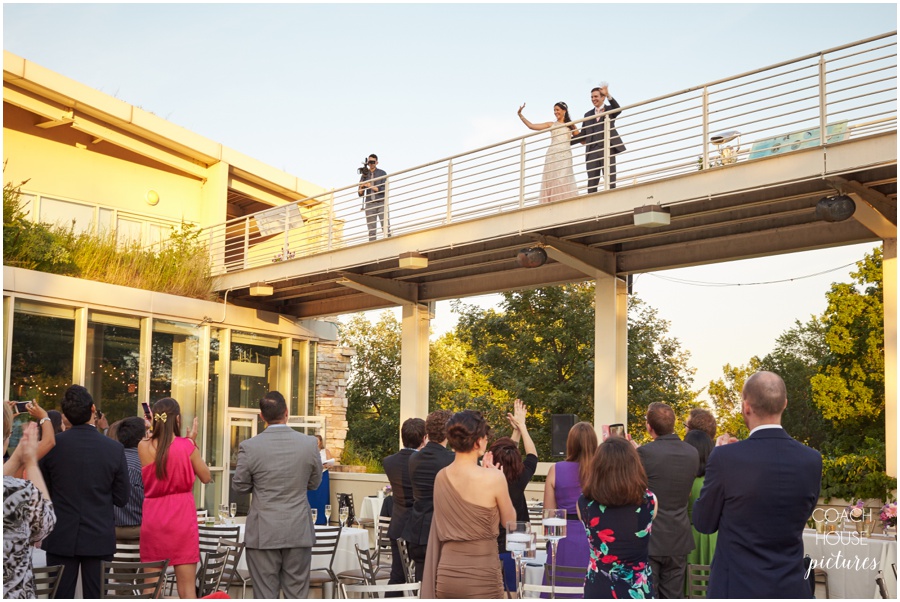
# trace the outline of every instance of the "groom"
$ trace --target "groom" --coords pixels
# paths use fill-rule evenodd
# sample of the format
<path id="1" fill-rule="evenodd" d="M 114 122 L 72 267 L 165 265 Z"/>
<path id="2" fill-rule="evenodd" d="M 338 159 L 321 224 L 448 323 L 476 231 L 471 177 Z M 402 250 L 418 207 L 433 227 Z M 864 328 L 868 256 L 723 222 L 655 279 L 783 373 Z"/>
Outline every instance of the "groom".
<path id="1" fill-rule="evenodd" d="M 615 155 L 626 150 L 622 140 L 615 128 L 615 119 L 620 114 L 618 110 L 620 106 L 615 99 L 608 94 L 608 86 L 605 82 L 599 87 L 593 88 L 591 92 L 591 101 L 595 108 L 585 113 L 580 133 L 572 138 L 571 145 L 579 142 L 586 145 L 585 159 L 588 176 L 588 193 L 597 193 L 602 170 L 606 170 L 608 188 L 613 190 L 616 186 L 616 160 Z M 609 116 L 609 126 L 610 136 L 609 149 L 610 155 L 607 166 L 604 155 L 604 121 Z M 609 104 L 603 105 L 607 99 Z M 608 115 L 610 111 L 614 111 L 612 115 Z"/>

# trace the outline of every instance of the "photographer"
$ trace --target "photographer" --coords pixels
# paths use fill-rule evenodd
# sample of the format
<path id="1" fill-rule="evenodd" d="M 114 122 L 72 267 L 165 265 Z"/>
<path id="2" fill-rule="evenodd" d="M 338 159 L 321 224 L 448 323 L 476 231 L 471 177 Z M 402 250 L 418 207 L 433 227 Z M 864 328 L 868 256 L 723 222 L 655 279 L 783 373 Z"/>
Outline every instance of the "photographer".
<path id="1" fill-rule="evenodd" d="M 358 190 L 358 195 L 364 198 L 362 208 L 365 212 L 368 231 L 370 241 L 375 241 L 377 237 L 378 221 L 380 220 L 382 229 L 386 231 L 386 235 L 390 237 L 390 232 L 385 222 L 385 202 L 386 172 L 377 168 L 378 158 L 375 154 L 370 154 L 363 166 L 356 171 L 361 174 Z"/>

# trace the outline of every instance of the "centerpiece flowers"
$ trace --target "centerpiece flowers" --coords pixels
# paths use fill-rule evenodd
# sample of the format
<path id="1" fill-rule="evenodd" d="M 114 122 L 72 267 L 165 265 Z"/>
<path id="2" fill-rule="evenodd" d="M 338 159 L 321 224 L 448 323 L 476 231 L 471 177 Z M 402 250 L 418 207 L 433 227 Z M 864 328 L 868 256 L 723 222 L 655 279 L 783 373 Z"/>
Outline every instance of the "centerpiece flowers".
<path id="1" fill-rule="evenodd" d="M 883 524 L 885 530 L 890 527 L 896 527 L 897 523 L 897 502 L 889 502 L 882 507 L 879 517 Z"/>
<path id="2" fill-rule="evenodd" d="M 857 522 L 862 521 L 865 513 L 864 508 L 864 501 L 860 498 L 856 503 L 848 507 L 847 517 L 852 521 Z"/>

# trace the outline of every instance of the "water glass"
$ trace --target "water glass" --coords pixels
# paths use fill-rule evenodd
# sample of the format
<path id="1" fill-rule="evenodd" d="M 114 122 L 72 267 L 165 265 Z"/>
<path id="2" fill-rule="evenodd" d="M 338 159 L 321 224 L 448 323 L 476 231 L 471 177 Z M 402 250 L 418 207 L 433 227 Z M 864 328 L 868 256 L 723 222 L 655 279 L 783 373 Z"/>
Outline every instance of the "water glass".
<path id="1" fill-rule="evenodd" d="M 228 516 L 228 507 L 224 504 L 219 504 L 218 508 L 219 522 L 223 524 L 225 523 Z"/>
<path id="2" fill-rule="evenodd" d="M 544 537 L 549 540 L 559 540 L 566 537 L 566 526 L 567 528 L 566 511 L 563 509 L 544 509 L 542 523 Z"/>
<path id="3" fill-rule="evenodd" d="M 521 521 L 511 521 L 506 523 L 506 549 L 516 555 L 520 555 L 527 551 L 531 540 L 531 528 L 530 523 Z"/>

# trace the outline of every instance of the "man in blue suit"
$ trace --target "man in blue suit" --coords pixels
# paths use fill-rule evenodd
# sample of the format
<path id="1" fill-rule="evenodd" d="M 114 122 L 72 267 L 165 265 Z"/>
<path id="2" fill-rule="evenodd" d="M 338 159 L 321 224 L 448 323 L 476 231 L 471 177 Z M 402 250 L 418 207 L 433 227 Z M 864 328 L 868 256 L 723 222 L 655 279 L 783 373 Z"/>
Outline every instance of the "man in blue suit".
<path id="1" fill-rule="evenodd" d="M 804 575 L 802 534 L 805 525 L 816 505 L 820 489 L 822 469 L 821 454 L 791 438 L 781 426 L 781 416 L 787 404 L 785 384 L 778 375 L 770 372 L 758 372 L 747 379 L 742 392 L 742 415 L 751 435 L 747 440 L 714 448 L 707 463 L 705 483 L 693 508 L 694 527 L 701 533 L 719 533 L 712 565 L 708 593 L 709 598 L 811 598 L 811 592 Z"/>

